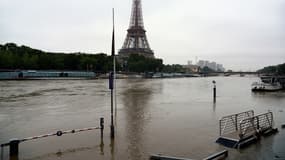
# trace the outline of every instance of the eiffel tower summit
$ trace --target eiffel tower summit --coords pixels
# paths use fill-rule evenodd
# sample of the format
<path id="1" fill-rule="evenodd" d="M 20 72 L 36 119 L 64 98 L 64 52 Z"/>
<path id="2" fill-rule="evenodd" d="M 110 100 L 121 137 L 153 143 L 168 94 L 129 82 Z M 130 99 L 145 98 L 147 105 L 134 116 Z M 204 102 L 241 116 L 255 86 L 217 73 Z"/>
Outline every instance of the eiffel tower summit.
<path id="1" fill-rule="evenodd" d="M 136 54 L 144 56 L 148 58 L 154 58 L 154 54 L 149 45 L 146 35 L 146 31 L 144 28 L 141 0 L 133 0 L 132 11 L 131 16 L 128 32 L 122 48 L 122 49 L 119 50 L 119 56 L 123 58 L 127 58 L 128 57 L 132 54 Z"/>

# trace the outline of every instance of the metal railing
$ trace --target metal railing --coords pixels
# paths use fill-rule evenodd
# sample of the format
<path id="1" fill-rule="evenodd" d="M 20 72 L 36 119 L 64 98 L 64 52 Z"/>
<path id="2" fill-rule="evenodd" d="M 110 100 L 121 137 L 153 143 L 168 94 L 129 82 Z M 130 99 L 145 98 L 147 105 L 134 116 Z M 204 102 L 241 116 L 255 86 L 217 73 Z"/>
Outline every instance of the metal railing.
<path id="1" fill-rule="evenodd" d="M 51 133 L 46 134 L 37 136 L 29 137 L 21 139 L 15 139 L 17 138 L 12 139 L 7 143 L 5 143 L 1 144 L 1 160 L 3 159 L 3 151 L 4 147 L 10 146 L 9 147 L 9 152 L 10 156 L 18 156 L 19 150 L 19 144 L 23 142 L 28 141 L 45 138 L 53 136 L 61 136 L 67 134 L 71 134 L 88 131 L 100 129 L 101 131 L 101 138 L 103 138 L 104 122 L 104 118 L 100 118 L 100 127 L 93 127 L 87 128 L 77 129 L 62 131 L 58 131 Z"/>
<path id="2" fill-rule="evenodd" d="M 219 130 L 220 136 L 227 134 L 234 133 L 232 132 L 236 132 L 240 129 L 238 128 L 242 120 L 249 118 L 254 116 L 254 112 L 253 110 L 249 110 L 249 111 L 239 113 L 223 117 L 221 119 L 219 122 Z"/>
<path id="3" fill-rule="evenodd" d="M 239 138 L 241 139 L 248 136 L 253 135 L 257 133 L 258 119 L 255 117 L 252 117 L 242 120 L 241 124 L 240 122 L 239 131 Z"/>
<path id="4" fill-rule="evenodd" d="M 267 112 L 269 113 L 262 114 L 257 116 L 258 120 L 258 124 L 257 129 L 260 131 L 258 132 L 262 132 L 268 129 L 273 128 L 274 124 L 273 113 L 271 112 Z"/>
<path id="5" fill-rule="evenodd" d="M 272 112 L 268 112 L 268 113 L 261 114 L 256 116 L 245 119 L 240 123 L 239 132 L 240 132 L 239 134 L 240 138 L 247 137 L 245 136 L 251 135 L 255 133 L 261 133 L 264 131 L 269 130 L 267 129 L 272 129 L 274 124 L 273 118 L 273 114 Z"/>

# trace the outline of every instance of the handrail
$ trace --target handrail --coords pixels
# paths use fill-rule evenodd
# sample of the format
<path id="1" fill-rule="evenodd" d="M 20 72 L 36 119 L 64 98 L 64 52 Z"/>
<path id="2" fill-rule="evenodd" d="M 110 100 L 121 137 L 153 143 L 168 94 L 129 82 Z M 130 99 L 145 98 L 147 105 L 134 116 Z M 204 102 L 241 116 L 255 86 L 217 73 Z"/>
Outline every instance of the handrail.
<path id="1" fill-rule="evenodd" d="M 273 114 L 272 112 L 268 112 L 268 113 L 261 114 L 256 116 L 245 119 L 240 123 L 239 128 L 240 136 L 242 137 L 247 134 L 247 130 L 251 127 L 256 131 L 254 132 L 261 132 L 268 129 L 273 128 L 274 121 L 273 120 Z"/>
<path id="2" fill-rule="evenodd" d="M 257 120 L 257 116 L 253 117 L 247 118 L 243 120 L 242 121 L 239 126 L 239 134 L 240 138 L 243 138 L 248 132 L 246 131 L 250 131 L 249 129 L 251 128 L 253 132 L 257 132 L 257 125 L 258 121 L 256 121 Z M 255 124 L 255 120 L 256 122 Z"/>
<path id="3" fill-rule="evenodd" d="M 228 120 L 226 120 L 226 121 L 223 128 L 221 133 L 224 133 L 226 127 L 228 122 Z"/>
<path id="4" fill-rule="evenodd" d="M 101 138 L 103 138 L 104 122 L 104 118 L 100 118 L 100 127 L 94 127 L 78 129 L 69 130 L 63 131 L 59 131 L 42 135 L 30 137 L 25 138 L 21 139 L 11 139 L 8 143 L 4 143 L 0 145 L 1 147 L 1 158 L 3 155 L 3 148 L 7 146 L 11 147 L 10 148 L 10 156 L 18 156 L 19 144 L 22 142 L 39 139 L 54 136 L 61 136 L 65 134 L 72 134 L 80 132 L 95 130 L 100 129 L 101 131 Z"/>
<path id="5" fill-rule="evenodd" d="M 222 136 L 222 135 L 238 131 L 239 130 L 239 126 L 242 121 L 243 120 L 249 117 L 255 116 L 254 115 L 254 111 L 252 110 L 248 110 L 250 111 L 247 111 L 239 113 L 226 116 L 222 117 L 219 122 L 220 132 L 220 136 Z M 228 122 L 231 121 L 231 123 Z"/>
<path id="6" fill-rule="evenodd" d="M 241 115 L 245 113 L 252 113 L 252 115 L 254 115 L 254 111 L 252 110 L 247 110 L 249 111 L 242 112 L 235 114 L 225 116 L 220 119 L 222 119 L 231 117 L 237 115 Z"/>

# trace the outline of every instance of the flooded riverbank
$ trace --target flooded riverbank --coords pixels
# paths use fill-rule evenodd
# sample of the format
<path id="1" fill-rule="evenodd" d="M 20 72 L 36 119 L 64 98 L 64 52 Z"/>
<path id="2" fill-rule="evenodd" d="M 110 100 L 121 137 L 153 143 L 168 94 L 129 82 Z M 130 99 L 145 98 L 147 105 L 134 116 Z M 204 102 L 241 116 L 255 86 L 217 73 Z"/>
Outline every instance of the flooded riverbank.
<path id="1" fill-rule="evenodd" d="M 34 81 L 0 81 L 0 144 L 12 138 L 23 138 L 53 131 L 98 126 L 100 116 L 105 118 L 105 129 L 103 142 L 100 138 L 100 131 L 93 131 L 60 137 L 53 137 L 35 141 L 27 142 L 20 144 L 20 159 L 31 159 L 35 160 L 56 159 L 126 159 L 134 160 L 147 159 L 150 154 L 161 154 L 196 159 L 200 159 L 225 148 L 215 143 L 219 134 L 218 121 L 222 116 L 247 110 L 253 109 L 257 115 L 271 110 L 274 114 L 276 127 L 280 127 L 285 121 L 285 92 L 263 93 L 251 93 L 250 84 L 258 79 L 254 77 L 211 77 L 207 78 L 154 79 L 122 79 L 117 81 L 117 107 L 115 120 L 116 128 L 116 137 L 114 141 L 110 141 L 109 135 L 110 113 L 110 93 L 107 80 L 70 80 L 66 81 L 56 80 Z M 285 158 L 284 147 L 284 130 L 280 129 L 280 132 L 276 135 L 264 138 L 260 142 L 240 151 L 230 149 L 229 159 L 270 159 Z M 217 81 L 217 102 L 213 104 L 212 91 L 212 80 Z M 9 149 L 4 149 L 6 159 Z"/>

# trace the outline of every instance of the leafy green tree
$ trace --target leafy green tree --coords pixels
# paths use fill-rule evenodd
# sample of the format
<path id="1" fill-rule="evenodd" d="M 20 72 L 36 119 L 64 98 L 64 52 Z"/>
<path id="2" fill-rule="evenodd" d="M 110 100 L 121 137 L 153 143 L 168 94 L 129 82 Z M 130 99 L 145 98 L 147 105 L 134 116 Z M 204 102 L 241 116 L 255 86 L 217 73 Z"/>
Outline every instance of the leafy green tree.
<path id="1" fill-rule="evenodd" d="M 172 73 L 185 73 L 186 72 L 182 65 L 176 64 L 172 64 L 174 65 L 165 65 L 163 68 L 163 72 Z"/>
<path id="2" fill-rule="evenodd" d="M 284 64 L 280 64 L 275 66 L 270 66 L 264 67 L 264 68 L 257 71 L 257 72 L 262 73 L 268 74 L 272 74 L 285 75 L 285 63 L 282 63 Z"/>
<path id="3" fill-rule="evenodd" d="M 126 62 L 125 66 L 125 70 L 127 71 L 134 72 L 142 73 L 143 72 L 157 72 L 162 70 L 163 66 L 162 61 L 161 59 L 157 59 L 147 58 L 141 55 L 135 54 L 133 54 L 128 57 L 130 58 L 125 59 L 123 63 Z"/>
<path id="4" fill-rule="evenodd" d="M 278 65 L 277 68 L 277 73 L 281 75 L 285 75 L 285 63 Z"/>
<path id="5" fill-rule="evenodd" d="M 109 72 L 113 67 L 113 61 L 112 57 L 107 55 L 103 53 L 97 54 L 71 53 L 67 54 L 63 53 L 56 53 L 46 52 L 28 47 L 29 46 L 18 46 L 14 43 L 8 43 L 4 45 L 0 45 L 0 69 L 28 69 L 51 70 L 86 70 L 98 72 Z M 117 70 L 121 70 L 135 72 L 158 72 L 162 71 L 165 67 L 161 59 L 153 59 L 138 55 L 135 54 L 126 59 L 121 62 L 118 58 L 117 65 Z M 175 69 L 171 68 L 175 71 L 179 71 L 182 69 Z"/>

